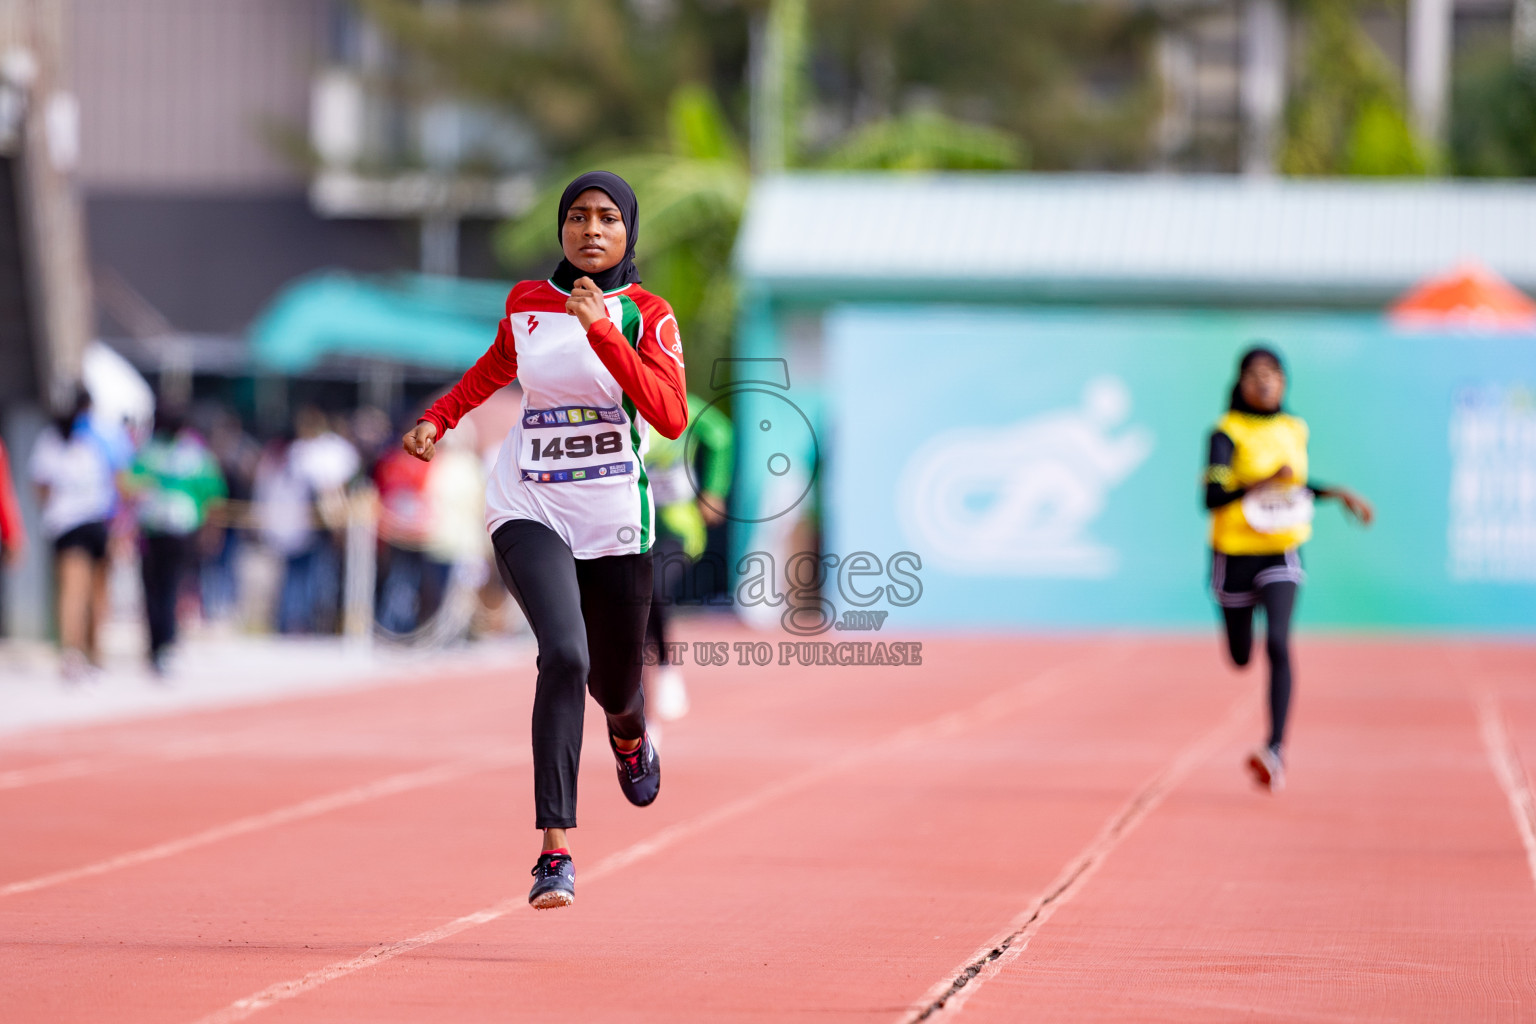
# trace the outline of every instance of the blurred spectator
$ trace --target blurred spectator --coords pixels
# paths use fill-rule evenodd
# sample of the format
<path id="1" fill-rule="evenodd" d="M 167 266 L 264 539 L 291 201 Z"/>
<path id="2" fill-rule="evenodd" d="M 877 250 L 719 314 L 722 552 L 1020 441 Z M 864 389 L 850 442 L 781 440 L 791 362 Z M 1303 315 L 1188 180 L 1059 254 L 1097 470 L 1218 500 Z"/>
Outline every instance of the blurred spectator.
<path id="1" fill-rule="evenodd" d="M 379 624 L 391 632 L 405 633 L 420 627 L 443 606 L 454 565 L 481 568 L 491 576 L 489 536 L 484 527 L 484 493 L 486 474 L 477 450 L 474 425 L 466 419 L 437 449 L 437 458 L 425 464 L 397 447 L 381 458 L 374 474 L 381 507 L 379 526 L 379 594 L 377 614 Z"/>
<path id="2" fill-rule="evenodd" d="M 447 567 L 429 563 L 424 551 L 430 527 L 427 486 L 432 464 L 416 459 L 397 448 L 381 457 L 373 473 L 380 503 L 377 619 L 381 626 L 395 633 L 412 631 L 440 600 Z"/>
<path id="3" fill-rule="evenodd" d="M 23 521 L 15 491 L 8 456 L 4 444 L 0 441 L 0 568 L 11 569 L 19 565 L 25 549 L 25 534 Z M 5 635 L 4 603 L 0 601 L 0 636 Z M 4 587 L 0 586 L 0 596 Z"/>
<path id="4" fill-rule="evenodd" d="M 674 600 L 699 601 L 693 564 L 705 551 L 708 527 L 719 527 L 725 520 L 726 500 L 732 481 L 734 432 L 728 416 L 715 406 L 689 394 L 690 424 L 687 432 L 674 440 L 660 437 L 652 443 L 646 461 L 656 505 L 657 535 L 652 547 L 654 561 L 653 594 L 647 625 L 647 642 L 657 654 L 657 665 L 647 694 L 661 720 L 673 720 L 686 714 L 690 704 L 680 665 L 673 663 L 668 651 L 670 608 Z M 701 470 L 697 486 L 690 475 L 689 448 L 695 449 Z M 724 573 L 720 572 L 716 584 L 723 583 Z"/>
<path id="5" fill-rule="evenodd" d="M 271 441 L 261 453 L 253 483 L 253 499 L 257 526 L 263 545 L 283 562 L 274 624 L 279 633 L 306 632 L 308 610 L 313 604 L 309 566 L 313 559 L 315 526 L 309 488 L 294 469 L 290 460 L 291 438 Z"/>
<path id="6" fill-rule="evenodd" d="M 233 414 L 224 411 L 215 421 L 209 434 L 209 444 L 225 483 L 228 501 L 225 507 L 232 510 L 247 508 L 252 499 L 255 474 L 261 454 L 260 448 Z M 211 619 L 223 619 L 235 609 L 239 600 L 237 573 L 242 533 L 229 514 L 219 515 L 216 511 L 209 553 L 202 567 L 201 585 L 205 615 Z"/>
<path id="7" fill-rule="evenodd" d="M 52 540 L 55 554 L 58 629 L 62 656 L 61 667 L 66 680 L 79 681 L 100 663 L 98 636 L 107 606 L 109 523 L 117 506 L 116 473 L 125 465 L 129 447 L 118 431 L 103 430 L 91 421 L 89 393 L 79 390 L 74 408 L 41 433 L 30 459 L 30 475 L 39 492 L 44 533 Z"/>
<path id="8" fill-rule="evenodd" d="M 426 487 L 427 525 L 424 548 L 431 559 L 445 566 L 485 563 L 489 573 L 492 553 L 489 534 L 485 527 L 485 504 L 486 470 L 477 450 L 478 435 L 472 422 L 465 420 L 437 448 L 437 455 L 431 463 L 424 464 L 429 468 Z"/>
<path id="9" fill-rule="evenodd" d="M 372 405 L 359 408 L 350 419 L 350 436 L 357 449 L 364 472 L 372 477 L 381 460 L 387 455 L 400 447 L 397 435 L 386 412 Z"/>
<path id="10" fill-rule="evenodd" d="M 335 632 L 340 617 L 339 534 L 346 522 L 345 488 L 361 465 L 355 447 L 330 429 L 322 412 L 307 406 L 296 416 L 296 439 L 286 446 L 279 465 L 266 458 L 257 479 L 257 501 L 265 539 L 286 561 L 278 603 L 277 628 L 282 633 Z"/>
<path id="11" fill-rule="evenodd" d="M 299 410 L 295 420 L 296 438 L 290 448 L 289 457 L 299 475 L 311 485 L 323 521 L 328 526 L 339 527 L 344 517 L 344 489 L 360 469 L 361 462 L 356 448 L 345 438 L 331 428 L 323 413 L 311 406 Z"/>
<path id="12" fill-rule="evenodd" d="M 197 540 L 213 508 L 227 498 L 226 484 L 216 459 L 199 436 L 184 425 L 180 414 L 160 408 L 156 414 L 153 435 L 124 477 L 124 487 L 134 500 L 140 531 L 140 552 L 148 635 L 148 652 L 151 668 L 158 675 L 164 675 L 167 648 L 175 642 L 177 630 L 177 604 L 187 571 L 195 565 Z"/>

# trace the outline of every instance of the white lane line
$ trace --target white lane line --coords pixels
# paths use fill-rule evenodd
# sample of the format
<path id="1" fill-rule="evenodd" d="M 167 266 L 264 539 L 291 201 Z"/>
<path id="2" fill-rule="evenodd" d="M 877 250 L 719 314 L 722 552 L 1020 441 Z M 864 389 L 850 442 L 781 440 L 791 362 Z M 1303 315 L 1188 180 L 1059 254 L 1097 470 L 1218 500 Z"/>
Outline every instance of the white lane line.
<path id="1" fill-rule="evenodd" d="M 577 876 L 584 886 L 658 853 L 715 826 L 751 813 L 770 802 L 806 788 L 847 769 L 894 752 L 987 723 L 1036 704 L 1059 691 L 1071 679 L 1071 671 L 1091 661 L 1106 661 L 1100 654 L 1058 665 L 986 698 L 967 709 L 946 714 L 922 724 L 905 728 L 823 765 L 806 770 L 705 813 L 663 829 L 648 838 L 613 853 Z M 358 956 L 322 967 L 298 978 L 279 982 L 198 1020 L 195 1024 L 235 1024 L 271 1006 L 297 997 L 333 981 L 528 907 L 527 898 L 519 894 L 409 938 L 373 947 Z M 1115 645 L 1104 668 L 1129 658 L 1134 649 L 1126 645 Z"/>
<path id="2" fill-rule="evenodd" d="M 388 776 L 375 781 L 220 825 L 194 834 L 82 866 L 0 886 L 0 898 L 31 892 L 169 857 L 227 839 L 314 817 L 381 798 L 452 781 L 525 758 L 525 753 L 494 758 L 478 758 L 453 761 L 425 769 Z"/>
<path id="3" fill-rule="evenodd" d="M 243 747 L 253 745 L 256 734 L 251 729 L 233 733 L 171 741 L 141 751 L 127 751 L 116 754 L 66 759 L 0 772 L 0 791 L 97 774 L 159 762 L 185 760 L 236 752 Z"/>
<path id="4" fill-rule="evenodd" d="M 15 789 L 37 784 L 79 777 L 108 770 L 117 762 L 104 758 L 76 758 L 37 765 L 23 769 L 16 769 L 0 772 L 0 790 Z"/>
<path id="5" fill-rule="evenodd" d="M 171 741 L 155 746 L 90 757 L 68 758 L 0 772 L 0 792 L 42 784 L 147 767 L 158 764 L 226 756 L 254 756 L 275 761 L 294 757 L 338 759 L 361 757 L 397 760 L 425 760 L 465 754 L 466 744 L 422 743 L 409 740 L 391 741 L 368 736 L 356 740 L 334 737 L 307 743 L 276 735 L 274 729 L 265 728 Z M 507 744 L 499 742 L 476 745 L 493 757 Z"/>
<path id="6" fill-rule="evenodd" d="M 1507 798 L 1517 831 L 1524 847 L 1532 879 L 1536 883 L 1536 802 L 1529 779 L 1508 731 L 1496 698 L 1490 689 L 1480 688 L 1475 696 L 1480 722 L 1482 739 L 1492 768 Z"/>
<path id="7" fill-rule="evenodd" d="M 1182 749 L 1175 759 L 1149 779 L 1107 823 L 1093 841 L 1064 868 L 1048 888 L 1009 924 L 931 988 L 897 1019 L 900 1024 L 908 1024 L 956 1015 L 977 990 L 1019 956 L 1054 913 L 1079 893 L 1111 854 L 1193 769 L 1215 753 L 1234 729 L 1251 717 L 1252 698 L 1246 695 L 1237 701 L 1219 723 Z"/>

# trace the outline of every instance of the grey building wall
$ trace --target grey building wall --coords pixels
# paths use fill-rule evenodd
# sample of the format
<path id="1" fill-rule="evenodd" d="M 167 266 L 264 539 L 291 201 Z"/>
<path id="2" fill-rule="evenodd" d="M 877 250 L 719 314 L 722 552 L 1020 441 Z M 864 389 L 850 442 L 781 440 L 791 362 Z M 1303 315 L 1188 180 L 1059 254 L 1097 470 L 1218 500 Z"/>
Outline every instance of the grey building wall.
<path id="1" fill-rule="evenodd" d="M 97 275 L 116 274 L 147 300 L 178 330 L 195 334 L 240 335 L 279 288 L 294 277 L 329 266 L 374 273 L 414 266 L 416 239 L 414 224 L 388 221 L 328 221 L 315 216 L 303 192 L 251 194 L 202 192 L 192 194 L 121 192 L 89 194 L 86 205 L 89 245 Z M 128 326 L 115 321 L 106 302 L 99 323 L 105 337 L 124 336 Z"/>
<path id="2" fill-rule="evenodd" d="M 274 127 L 303 132 L 307 124 L 310 81 L 324 54 L 326 0 L 71 0 L 69 39 L 70 76 L 81 107 L 81 182 L 88 191 L 262 192 L 299 190 L 305 185 L 301 170 L 282 158 L 266 137 Z"/>
<path id="3" fill-rule="evenodd" d="M 69 73 L 80 107 L 81 138 L 79 178 L 84 194 L 93 270 L 125 282 L 180 332 L 238 336 L 281 286 L 298 276 L 329 266 L 363 272 L 415 269 L 420 262 L 415 221 L 321 218 L 308 202 L 306 169 L 283 155 L 274 135 L 307 140 L 310 96 L 315 73 L 327 60 L 328 34 L 336 29 L 342 0 L 69 0 Z M 467 223 L 461 237 L 461 273 L 487 276 L 497 274 L 487 223 Z M 107 339 L 131 333 L 99 302 L 98 330 Z"/>

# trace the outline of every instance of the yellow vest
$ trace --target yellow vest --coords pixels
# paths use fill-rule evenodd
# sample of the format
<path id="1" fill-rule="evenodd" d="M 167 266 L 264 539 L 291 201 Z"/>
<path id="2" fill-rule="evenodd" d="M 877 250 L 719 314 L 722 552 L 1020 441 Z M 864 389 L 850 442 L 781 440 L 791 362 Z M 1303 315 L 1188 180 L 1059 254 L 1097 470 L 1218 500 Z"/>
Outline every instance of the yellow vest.
<path id="1" fill-rule="evenodd" d="M 1305 485 L 1308 474 L 1308 428 L 1304 420 L 1284 413 L 1268 416 L 1229 412 L 1218 421 L 1216 429 L 1230 437 L 1235 446 L 1230 474 L 1219 466 L 1212 471 L 1211 479 L 1228 489 L 1247 488 L 1271 476 L 1283 465 L 1290 465 L 1296 485 Z M 1239 499 L 1212 511 L 1211 544 L 1215 550 L 1229 555 L 1280 554 L 1310 539 L 1311 525 L 1306 523 L 1278 533 L 1259 533 L 1248 524 Z"/>

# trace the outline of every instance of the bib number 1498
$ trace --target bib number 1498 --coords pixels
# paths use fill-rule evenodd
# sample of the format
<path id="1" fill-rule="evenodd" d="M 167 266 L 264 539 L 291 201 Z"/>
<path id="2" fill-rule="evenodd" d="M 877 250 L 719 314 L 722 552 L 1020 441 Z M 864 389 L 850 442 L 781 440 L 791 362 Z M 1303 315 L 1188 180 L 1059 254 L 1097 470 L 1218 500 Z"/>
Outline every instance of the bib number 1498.
<path id="1" fill-rule="evenodd" d="M 539 437 L 532 437 L 532 461 L 557 460 L 565 457 L 584 458 L 597 454 L 610 454 L 619 452 L 622 448 L 622 435 L 616 431 L 608 431 L 593 436 L 577 434 L 563 439 L 557 435 L 541 445 Z"/>

